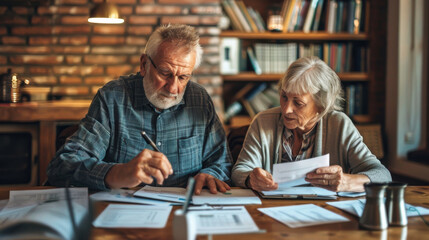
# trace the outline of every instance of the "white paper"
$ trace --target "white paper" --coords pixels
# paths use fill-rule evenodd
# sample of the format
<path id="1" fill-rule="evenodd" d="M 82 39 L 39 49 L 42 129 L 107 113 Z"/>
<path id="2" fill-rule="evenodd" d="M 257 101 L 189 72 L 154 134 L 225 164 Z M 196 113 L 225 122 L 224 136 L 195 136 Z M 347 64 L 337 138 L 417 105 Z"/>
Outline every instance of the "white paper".
<path id="1" fill-rule="evenodd" d="M 101 213 L 93 223 L 93 226 L 103 228 L 163 228 L 165 227 L 170 213 L 172 209 L 172 206 L 156 206 L 138 205 L 116 204 L 109 204 L 107 208 Z"/>
<path id="2" fill-rule="evenodd" d="M 186 192 L 186 188 L 174 187 L 157 187 L 147 186 L 148 185 L 145 186 L 134 193 L 134 196 L 148 198 L 162 200 L 166 201 L 183 203 L 185 202 Z"/>
<path id="3" fill-rule="evenodd" d="M 95 193 L 89 196 L 92 200 L 101 201 L 121 202 L 132 203 L 151 205 L 161 205 L 165 206 L 174 205 L 174 203 L 163 201 L 151 199 L 146 198 L 136 197 L 133 196 L 134 190 L 119 189 L 117 190 L 113 190 L 108 192 L 104 191 Z"/>
<path id="4" fill-rule="evenodd" d="M 338 201 L 332 202 L 328 202 L 326 203 L 330 205 L 345 211 L 349 213 L 359 217 L 362 216 L 366 200 L 364 199 L 358 199 L 356 200 Z M 429 215 L 429 209 L 423 207 L 415 206 L 405 203 L 406 213 L 408 217 L 412 217 L 421 215 Z"/>
<path id="5" fill-rule="evenodd" d="M 66 200 L 65 188 L 56 188 L 52 189 L 28 190 L 22 190 L 10 191 L 9 196 L 9 201 L 7 205 L 3 208 L 2 212 L 5 212 L 19 208 L 39 205 L 43 203 L 62 200 Z M 88 188 L 69 188 L 70 196 L 74 203 L 78 203 L 86 208 L 88 207 Z"/>
<path id="6" fill-rule="evenodd" d="M 205 204 L 214 205 L 236 205 L 257 204 L 262 204 L 261 200 L 256 196 L 252 190 L 248 189 L 232 189 L 224 193 L 219 192 L 216 194 L 212 194 L 204 189 L 200 195 L 194 195 L 191 202 L 195 205 L 201 205 Z"/>
<path id="7" fill-rule="evenodd" d="M 297 179 L 301 178 L 305 178 L 306 174 L 315 170 L 321 167 L 329 167 L 329 154 L 327 154 L 322 156 L 294 162 L 290 162 L 275 164 L 273 166 L 273 178 L 275 182 L 279 183 L 288 182 Z"/>
<path id="8" fill-rule="evenodd" d="M 303 227 L 323 224 L 350 221 L 350 220 L 342 216 L 318 206 L 313 204 L 302 204 L 304 205 L 286 206 L 280 207 L 262 208 L 258 208 L 258 210 L 282 223 L 292 228 Z"/>
<path id="9" fill-rule="evenodd" d="M 192 216 L 196 218 L 197 226 L 197 234 L 228 234 L 235 233 L 256 232 L 260 231 L 250 215 L 244 206 L 226 206 L 228 207 L 214 208 L 210 208 L 205 207 L 201 208 L 196 208 L 194 207 L 189 209 L 188 214 L 192 214 Z"/>
<path id="10" fill-rule="evenodd" d="M 336 192 L 335 192 L 325 189 L 317 187 L 305 186 L 307 187 L 301 187 L 281 188 L 280 187 L 276 190 L 266 191 L 262 191 L 262 192 L 265 196 L 284 195 L 292 197 L 295 196 L 305 196 L 309 197 L 326 196 L 336 196 Z"/>
<path id="11" fill-rule="evenodd" d="M 210 205 L 236 205 L 257 204 L 261 204 L 260 199 L 254 194 L 252 190 L 246 189 L 232 189 L 224 193 L 219 192 L 216 194 L 211 194 L 208 189 L 203 189 L 199 195 L 193 195 L 192 200 L 192 204 L 197 205 L 209 204 Z M 139 190 L 134 193 L 134 196 L 156 199 L 166 201 L 184 203 L 186 196 L 186 189 L 178 187 L 159 187 L 145 186 Z"/>

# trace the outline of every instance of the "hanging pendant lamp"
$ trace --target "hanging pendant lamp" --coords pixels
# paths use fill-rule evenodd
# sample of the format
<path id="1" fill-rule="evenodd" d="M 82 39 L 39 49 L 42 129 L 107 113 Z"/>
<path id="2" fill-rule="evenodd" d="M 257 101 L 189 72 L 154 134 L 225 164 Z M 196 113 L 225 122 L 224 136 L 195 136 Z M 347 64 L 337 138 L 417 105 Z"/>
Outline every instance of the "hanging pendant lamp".
<path id="1" fill-rule="evenodd" d="M 98 3 L 91 9 L 89 19 L 88 17 L 88 22 L 92 23 L 105 24 L 120 24 L 124 22 L 124 18 L 123 20 L 119 15 L 119 13 L 118 9 L 115 4 L 111 3 L 107 3 L 106 0 L 105 0 L 101 3 Z"/>

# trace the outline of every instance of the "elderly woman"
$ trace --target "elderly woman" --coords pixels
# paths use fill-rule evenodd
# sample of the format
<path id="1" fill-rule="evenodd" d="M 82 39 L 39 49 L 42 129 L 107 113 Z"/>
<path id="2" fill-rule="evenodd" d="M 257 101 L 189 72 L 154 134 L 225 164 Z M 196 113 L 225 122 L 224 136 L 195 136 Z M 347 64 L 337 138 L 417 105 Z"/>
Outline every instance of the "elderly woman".
<path id="1" fill-rule="evenodd" d="M 242 149 L 232 171 L 232 180 L 238 186 L 251 188 L 258 191 L 278 189 L 278 184 L 273 179 L 271 173 L 273 164 L 277 163 L 297 161 L 319 156 L 330 153 L 330 166 L 320 168 L 306 175 L 306 181 L 313 185 L 333 191 L 348 191 L 355 192 L 364 191 L 363 184 L 369 182 L 380 182 L 391 181 L 391 174 L 370 151 L 363 141 L 362 137 L 352 122 L 341 110 L 342 97 L 343 93 L 339 78 L 333 70 L 317 57 L 308 57 L 299 59 L 292 63 L 279 83 L 280 106 L 260 113 L 256 116 L 248 130 Z"/>

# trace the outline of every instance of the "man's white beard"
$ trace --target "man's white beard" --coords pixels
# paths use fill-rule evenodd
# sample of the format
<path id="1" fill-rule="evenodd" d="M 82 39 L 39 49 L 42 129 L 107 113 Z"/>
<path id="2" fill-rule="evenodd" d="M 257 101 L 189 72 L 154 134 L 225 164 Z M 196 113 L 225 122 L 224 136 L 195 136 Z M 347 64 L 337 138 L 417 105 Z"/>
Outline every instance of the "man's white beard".
<path id="1" fill-rule="evenodd" d="M 186 88 L 186 86 L 181 93 L 177 94 L 172 94 L 166 91 L 162 88 L 158 91 L 156 90 L 152 80 L 151 81 L 150 77 L 147 73 L 143 80 L 143 83 L 145 94 L 151 104 L 160 109 L 167 109 L 180 103 L 183 98 Z M 171 97 L 175 97 L 174 99 Z"/>

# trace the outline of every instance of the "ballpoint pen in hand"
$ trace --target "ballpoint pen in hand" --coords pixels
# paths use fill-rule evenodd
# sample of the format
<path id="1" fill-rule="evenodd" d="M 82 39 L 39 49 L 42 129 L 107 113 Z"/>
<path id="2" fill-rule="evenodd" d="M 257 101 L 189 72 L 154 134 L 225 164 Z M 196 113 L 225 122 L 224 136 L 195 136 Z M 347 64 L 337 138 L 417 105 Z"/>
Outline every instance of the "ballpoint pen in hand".
<path id="1" fill-rule="evenodd" d="M 155 144 L 147 135 L 145 131 L 142 131 L 141 134 L 142 136 L 148 144 L 152 146 L 152 147 L 155 151 L 160 152 L 160 151 Z"/>

